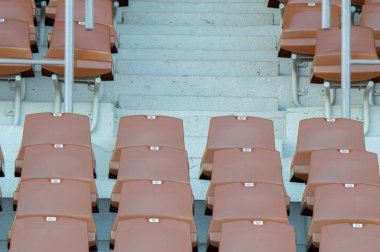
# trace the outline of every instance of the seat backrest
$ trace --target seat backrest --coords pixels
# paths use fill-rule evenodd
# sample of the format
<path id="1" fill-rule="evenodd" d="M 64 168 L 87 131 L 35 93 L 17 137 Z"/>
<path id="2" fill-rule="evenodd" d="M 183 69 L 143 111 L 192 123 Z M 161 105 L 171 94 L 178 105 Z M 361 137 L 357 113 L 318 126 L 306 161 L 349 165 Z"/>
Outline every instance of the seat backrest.
<path id="1" fill-rule="evenodd" d="M 64 217 L 76 219 L 84 221 L 87 223 L 88 232 L 97 232 L 92 217 L 92 208 L 91 201 L 90 186 L 86 183 L 71 180 L 53 179 L 39 179 L 37 180 L 30 180 L 24 181 L 20 184 L 19 195 L 19 199 L 16 214 L 16 218 L 23 218 L 36 216 L 45 217 Z"/>
<path id="2" fill-rule="evenodd" d="M 315 189 L 315 199 L 313 217 L 308 236 L 310 240 L 314 233 L 315 234 L 320 233 L 322 227 L 328 225 L 342 223 L 380 224 L 380 187 L 371 185 L 357 184 L 333 184 L 321 186 Z"/>
<path id="3" fill-rule="evenodd" d="M 12 19 L 16 20 L 23 21 L 29 24 L 30 27 L 34 27 L 33 6 L 31 2 L 32 1 L 7 1 L 1 0 L 0 3 L 0 18 L 5 19 Z"/>
<path id="4" fill-rule="evenodd" d="M 37 251 L 42 252 L 47 252 L 51 251 L 58 252 L 65 252 L 69 251 L 74 252 L 84 252 L 88 251 L 88 246 L 87 227 L 86 222 L 78 220 L 61 217 L 55 218 L 33 217 L 27 217 L 29 218 L 16 219 L 13 226 L 12 238 L 9 252 Z"/>
<path id="5" fill-rule="evenodd" d="M 165 116 L 156 116 L 136 115 L 132 116 L 120 117 L 119 126 L 116 143 L 116 149 L 124 147 L 141 146 L 141 145 L 152 146 L 166 146 L 185 150 L 184 137 L 183 121 L 177 118 Z"/>
<path id="6" fill-rule="evenodd" d="M 219 249 L 220 252 L 225 252 L 248 251 L 254 249 L 255 252 L 296 252 L 296 240 L 293 226 L 287 224 L 272 222 L 237 221 L 235 222 L 224 223 L 222 226 L 221 237 Z"/>
<path id="7" fill-rule="evenodd" d="M 353 252 L 361 251 L 359 252 L 368 252 L 377 251 L 380 246 L 380 241 L 378 238 L 380 234 L 380 225 L 365 224 L 367 225 L 357 225 L 349 223 L 345 223 L 343 224 L 339 224 L 326 226 L 322 227 L 320 247 L 319 252 L 334 252 L 338 251 Z"/>
<path id="8" fill-rule="evenodd" d="M 133 219 L 121 221 L 118 226 L 115 243 L 115 252 L 147 252 L 154 251 L 177 252 L 192 252 L 192 244 L 190 234 L 190 228 L 188 224 L 184 222 L 175 220 L 165 219 L 159 220 L 158 222 L 143 218 L 136 218 L 138 219 Z"/>

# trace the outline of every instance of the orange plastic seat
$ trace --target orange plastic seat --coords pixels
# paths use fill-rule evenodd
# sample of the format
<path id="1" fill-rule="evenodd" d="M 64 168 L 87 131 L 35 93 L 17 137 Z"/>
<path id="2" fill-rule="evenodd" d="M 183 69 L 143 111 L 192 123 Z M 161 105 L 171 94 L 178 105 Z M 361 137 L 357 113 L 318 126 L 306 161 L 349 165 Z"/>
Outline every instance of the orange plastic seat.
<path id="1" fill-rule="evenodd" d="M 94 170 L 91 149 L 83 146 L 75 145 L 70 145 L 56 146 L 49 144 L 38 145 L 26 146 L 24 150 L 24 160 L 21 178 L 18 186 L 14 194 L 14 204 L 17 205 L 19 188 L 21 184 L 28 180 L 43 179 L 61 179 L 76 180 L 87 183 L 90 187 L 91 191 L 91 196 L 92 206 L 96 208 L 98 201 L 98 194 L 94 179 Z"/>
<path id="2" fill-rule="evenodd" d="M 131 219 L 118 222 L 118 228 L 115 241 L 115 252 L 149 252 L 154 251 L 177 252 L 192 252 L 192 245 L 190 237 L 190 228 L 189 224 L 181 221 L 166 219 L 159 220 L 159 221 L 142 218 Z"/>
<path id="3" fill-rule="evenodd" d="M 87 227 L 86 222 L 79 220 L 62 217 L 53 218 L 35 217 L 26 217 L 28 218 L 16 219 L 13 225 L 12 237 L 12 241 L 10 245 L 10 252 L 53 252 L 88 252 L 89 250 L 88 246 Z"/>
<path id="4" fill-rule="evenodd" d="M 110 30 L 110 36 L 111 52 L 117 52 L 117 48 L 116 33 L 114 26 L 113 6 L 112 1 L 108 0 L 100 0 L 94 1 L 93 12 L 94 10 L 94 23 L 109 26 Z M 74 6 L 75 10 L 74 15 L 74 21 L 79 22 L 85 22 L 85 1 L 81 0 L 76 0 Z M 65 22 L 65 1 L 58 1 L 56 9 L 55 22 Z"/>
<path id="5" fill-rule="evenodd" d="M 362 10 L 360 25 L 363 26 L 372 28 L 374 32 L 376 49 L 377 49 L 377 54 L 380 55 L 380 23 L 379 19 L 380 11 L 380 1 L 369 1 L 367 0 L 365 5 L 363 5 Z"/>
<path id="6" fill-rule="evenodd" d="M 307 185 L 302 198 L 302 204 L 304 209 L 310 214 L 314 205 L 314 192 L 317 187 L 328 184 L 364 184 L 380 186 L 379 165 L 377 155 L 374 153 L 358 150 L 345 150 L 329 149 L 327 150 L 313 151 L 311 155 L 309 176 Z"/>
<path id="7" fill-rule="evenodd" d="M 279 57 L 290 57 L 292 53 L 307 55 L 314 55 L 315 51 L 317 32 L 321 28 L 322 6 L 321 2 L 291 2 L 286 5 L 284 12 L 282 30 L 280 41 Z M 331 6 L 331 26 L 340 27 L 340 6 L 333 4 Z"/>
<path id="8" fill-rule="evenodd" d="M 113 189 L 111 199 L 111 205 L 117 207 L 119 203 L 122 184 L 129 181 L 143 180 L 154 181 L 173 181 L 188 184 L 190 183 L 189 172 L 188 159 L 186 151 L 169 147 L 158 147 L 138 146 L 136 147 L 130 147 L 121 149 L 118 177 Z"/>
<path id="9" fill-rule="evenodd" d="M 323 81 L 328 81 L 341 82 L 341 28 L 333 27 L 328 30 L 319 30 L 317 34 L 317 41 L 312 69 L 313 74 L 311 82 L 314 83 L 323 83 Z M 375 42 L 374 33 L 371 28 L 365 27 L 353 26 L 351 30 L 351 55 L 352 59 L 371 59 L 376 60 L 378 59 Z M 360 82 L 372 80 L 375 80 L 380 77 L 380 65 L 351 65 L 351 76 L 352 82 Z"/>
<path id="10" fill-rule="evenodd" d="M 193 199 L 190 185 L 182 183 L 166 181 L 159 182 L 143 181 L 131 181 L 123 184 L 121 192 L 120 202 L 117 216 L 111 231 L 110 245 L 114 244 L 118 229 L 118 225 L 121 221 L 139 218 L 148 218 L 155 222 L 167 219 L 181 221 L 189 225 L 192 232 L 188 234 L 191 239 L 193 248 L 197 246 L 197 233 L 193 213 Z"/>
<path id="11" fill-rule="evenodd" d="M 29 23 L 13 19 L 4 19 L 0 21 L 0 58 L 24 59 L 29 60 L 33 59 L 32 52 L 30 47 L 29 32 Z M 33 69 L 31 65 L 0 65 L 0 75 L 14 75 L 19 74 L 23 77 L 33 77 L 34 75 Z M 1 4 L 0 7 L 1 10 Z"/>
<path id="12" fill-rule="evenodd" d="M 285 192 L 283 186 L 279 185 L 260 183 L 235 183 L 233 184 L 229 184 L 217 186 L 215 189 L 215 196 L 212 220 L 209 230 L 208 237 L 208 242 L 211 247 L 219 247 L 219 243 L 221 238 L 221 230 L 224 223 L 243 220 L 263 222 L 270 221 L 288 224 L 288 218 L 286 206 L 286 202 L 284 196 Z"/>
<path id="13" fill-rule="evenodd" d="M 275 150 L 274 128 L 273 123 L 271 120 L 255 117 L 247 116 L 249 117 L 241 116 L 223 116 L 211 118 L 210 123 L 206 149 L 203 155 L 201 163 L 202 174 L 201 178 L 207 179 L 211 177 L 212 173 L 214 153 L 216 150 L 232 148 L 259 148 Z"/>
<path id="14" fill-rule="evenodd" d="M 283 185 L 283 181 L 280 154 L 276 151 L 265 149 L 241 149 L 236 148 L 232 149 L 220 150 L 214 152 L 213 174 L 206 198 L 208 209 L 213 209 L 215 191 L 215 187 L 226 184 L 239 182 L 243 183 L 247 182 L 258 183 L 262 182 L 279 185 Z M 288 205 L 290 203 L 288 196 L 287 198 Z"/>
<path id="15" fill-rule="evenodd" d="M 16 213 L 15 221 L 18 219 L 33 217 L 53 218 L 53 220 L 57 218 L 64 217 L 84 221 L 87 225 L 88 241 L 89 241 L 88 245 L 92 247 L 96 245 L 96 228 L 92 216 L 92 212 L 90 186 L 86 183 L 71 180 L 43 179 L 38 180 L 31 180 L 21 183 L 19 191 L 19 200 Z M 8 234 L 8 240 L 11 241 L 13 237 L 14 224 Z"/>
<path id="16" fill-rule="evenodd" d="M 219 252 L 235 252 L 239 251 L 244 252 L 248 251 L 263 252 L 296 252 L 296 241 L 295 232 L 293 226 L 287 224 L 272 222 L 250 221 L 244 220 L 246 221 L 240 221 L 225 223 L 222 226 Z"/>
<path id="17" fill-rule="evenodd" d="M 36 32 L 34 24 L 33 7 L 34 7 L 31 1 L 21 0 L 22 1 L 8 0 L 0 0 L 0 19 L 11 19 L 21 21 L 28 23 L 29 27 L 29 33 L 28 37 L 29 43 L 29 47 L 31 47 L 32 51 L 36 53 L 38 52 L 38 48 L 36 44 Z"/>
<path id="18" fill-rule="evenodd" d="M 296 151 L 292 161 L 291 170 L 291 182 L 306 182 L 308 178 L 311 152 L 324 149 L 336 149 L 365 150 L 365 143 L 364 138 L 363 123 L 355 120 L 345 119 L 342 118 L 338 119 L 312 118 L 314 119 L 301 120 L 299 124 L 298 137 Z"/>
<path id="19" fill-rule="evenodd" d="M 380 226 L 378 225 L 367 224 L 361 225 L 356 225 L 346 223 L 340 224 L 326 226 L 322 227 L 321 232 L 320 252 L 334 252 L 338 251 L 353 252 L 373 252 L 378 250 L 380 246 L 380 242 L 379 238 L 380 232 Z"/>
<path id="20" fill-rule="evenodd" d="M 110 48 L 110 30 L 109 26 L 98 24 L 94 24 L 94 30 L 90 31 L 86 31 L 84 23 L 74 22 L 74 51 L 75 55 L 74 60 L 74 78 L 88 78 L 101 77 L 102 80 L 113 80 L 112 65 L 112 56 Z M 49 49 L 44 59 L 63 59 L 64 57 L 65 38 L 64 27 L 64 22 L 56 22 L 53 28 L 51 40 Z M 53 74 L 64 75 L 64 66 L 42 65 L 42 74 L 45 76 L 50 76 Z"/>
<path id="21" fill-rule="evenodd" d="M 82 146 L 92 150 L 90 127 L 88 117 L 83 115 L 68 113 L 38 113 L 36 114 L 31 114 L 26 116 L 25 119 L 23 134 L 21 145 L 15 164 L 15 171 L 16 175 L 20 175 L 23 167 L 24 152 L 25 146 L 45 144 L 74 145 Z M 95 165 L 95 160 L 93 155 L 93 161 Z"/>
<path id="22" fill-rule="evenodd" d="M 279 8 L 280 3 L 286 4 L 293 3 L 320 3 L 323 1 L 319 0 L 269 0 L 268 3 L 268 7 L 271 8 Z M 351 0 L 351 5 L 358 7 L 362 6 L 364 4 L 365 0 L 353 0 L 352 2 Z M 334 4 L 340 6 L 341 6 L 341 1 L 339 0 L 332 0 L 332 4 Z M 375 0 L 366 0 L 369 1 L 377 1 Z"/>
<path id="23" fill-rule="evenodd" d="M 118 132 L 115 146 L 110 163 L 110 177 L 116 177 L 120 159 L 121 148 L 137 146 L 142 146 L 171 147 L 183 150 L 185 150 L 184 137 L 183 121 L 177 118 L 164 116 L 157 116 L 136 115 L 132 116 L 120 117 Z"/>
<path id="24" fill-rule="evenodd" d="M 3 169 L 4 163 L 4 158 L 1 147 L 0 145 L 0 177 L 4 177 L 4 173 Z"/>
<path id="25" fill-rule="evenodd" d="M 371 185 L 358 184 L 354 185 L 350 184 L 334 184 L 317 187 L 315 191 L 315 200 L 313 217 L 308 234 L 308 239 L 313 247 L 319 247 L 321 231 L 322 227 L 334 224 L 347 223 L 360 225 L 373 224 L 380 225 L 380 187 Z"/>

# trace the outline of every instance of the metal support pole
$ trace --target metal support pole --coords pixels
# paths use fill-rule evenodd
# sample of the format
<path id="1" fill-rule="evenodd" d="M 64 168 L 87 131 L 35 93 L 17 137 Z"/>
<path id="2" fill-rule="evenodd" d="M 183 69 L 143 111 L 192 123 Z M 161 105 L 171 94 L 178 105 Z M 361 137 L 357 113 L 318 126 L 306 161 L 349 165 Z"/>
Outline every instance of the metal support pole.
<path id="1" fill-rule="evenodd" d="M 292 87 L 293 103 L 294 103 L 296 107 L 301 107 L 301 105 L 299 101 L 298 88 L 298 67 L 297 56 L 296 54 L 292 54 L 291 56 L 292 62 Z"/>
<path id="2" fill-rule="evenodd" d="M 351 0 L 342 0 L 342 39 L 341 37 L 342 43 L 341 52 L 342 56 L 341 63 L 341 76 L 342 98 L 342 117 L 350 119 L 351 117 L 351 78 L 350 74 L 351 62 Z"/>
<path id="3" fill-rule="evenodd" d="M 331 0 L 322 0 L 322 29 L 330 29 L 331 27 Z"/>
<path id="4" fill-rule="evenodd" d="M 69 113 L 73 113 L 73 94 L 74 72 L 74 29 L 73 14 L 74 16 L 73 0 L 65 0 L 65 76 L 64 74 L 65 80 L 65 112 Z"/>
<path id="5" fill-rule="evenodd" d="M 14 110 L 14 125 L 18 125 L 20 120 L 21 108 L 21 95 L 22 97 L 21 90 L 22 81 L 20 75 L 17 75 L 15 78 L 15 91 Z"/>
<path id="6" fill-rule="evenodd" d="M 93 0 L 86 0 L 85 3 L 85 24 L 86 30 L 93 30 L 94 28 L 94 4 Z"/>
<path id="7" fill-rule="evenodd" d="M 368 131 L 369 133 L 370 121 L 370 96 L 374 86 L 375 85 L 373 81 L 370 81 L 366 87 L 365 92 L 364 90 L 363 104 L 363 108 L 364 126 L 364 134 L 367 135 Z"/>
<path id="8" fill-rule="evenodd" d="M 324 88 L 325 92 L 324 91 L 325 101 L 325 117 L 328 118 L 332 118 L 332 107 L 330 83 L 329 82 L 325 82 L 324 84 Z"/>
<path id="9" fill-rule="evenodd" d="M 102 86 L 103 88 L 102 83 L 100 78 L 96 78 L 95 80 L 94 89 L 94 93 L 92 110 L 91 127 L 91 132 L 93 132 L 96 128 L 98 120 L 99 106 L 99 104 L 102 98 Z"/>
<path id="10" fill-rule="evenodd" d="M 55 90 L 54 114 L 55 113 L 60 113 L 61 111 L 61 103 L 63 99 L 62 96 L 61 88 L 61 84 L 57 76 L 58 75 L 53 74 L 51 77 L 52 80 L 54 84 Z"/>
<path id="11" fill-rule="evenodd" d="M 63 60 L 33 60 L 19 59 L 3 58 L 1 59 L 0 60 L 0 64 L 17 65 L 21 64 L 22 65 L 64 65 L 65 61 Z"/>

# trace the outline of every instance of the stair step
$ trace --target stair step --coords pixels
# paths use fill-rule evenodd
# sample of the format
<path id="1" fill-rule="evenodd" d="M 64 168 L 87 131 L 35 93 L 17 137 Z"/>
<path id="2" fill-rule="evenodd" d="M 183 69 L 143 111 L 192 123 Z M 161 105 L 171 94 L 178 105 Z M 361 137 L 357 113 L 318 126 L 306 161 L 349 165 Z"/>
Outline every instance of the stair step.
<path id="1" fill-rule="evenodd" d="M 182 35 L 127 35 L 125 34 L 120 36 L 120 48 L 131 49 L 166 49 L 189 50 L 269 50 L 276 51 L 277 43 L 276 37 L 272 36 L 204 36 Z"/>
<path id="2" fill-rule="evenodd" d="M 123 109 L 134 110 L 156 110 L 179 111 L 189 111 L 193 110 L 198 111 L 224 111 L 222 112 L 230 111 L 231 113 L 234 111 L 249 112 L 278 111 L 278 98 L 251 97 L 247 98 L 237 97 L 206 97 L 184 96 L 179 96 L 137 95 L 119 95 L 119 107 Z"/>
<path id="3" fill-rule="evenodd" d="M 233 13 L 170 13 L 148 12 L 124 12 L 122 16 L 123 16 L 123 23 L 128 24 L 160 25 L 196 25 L 209 26 L 222 25 L 227 26 L 270 25 L 274 25 L 274 14 L 267 13 L 261 14 Z"/>
<path id="4" fill-rule="evenodd" d="M 154 10 L 154 12 L 162 12 L 166 13 L 170 12 L 177 13 L 239 13 L 247 13 L 251 14 L 262 13 L 272 13 L 270 14 L 280 13 L 279 9 L 268 8 L 266 3 L 262 2 L 262 3 L 217 3 L 219 2 L 211 3 L 202 3 L 170 2 L 144 1 L 135 1 L 131 2 L 127 11 L 129 13 L 136 11 L 138 12 L 140 11 L 144 12 L 149 10 Z"/>
<path id="5" fill-rule="evenodd" d="M 192 75 L 205 76 L 277 76 L 279 73 L 279 66 L 278 62 L 259 62 L 237 61 L 232 62 L 224 61 L 162 61 L 132 60 L 118 60 L 117 65 L 118 73 L 123 74 L 146 75 L 182 76 Z"/>
<path id="6" fill-rule="evenodd" d="M 150 25 L 128 24 L 118 24 L 117 29 L 119 34 L 138 35 L 206 35 L 210 36 L 223 35 L 264 36 L 276 36 L 278 37 L 281 31 L 281 27 L 278 25 L 254 26 L 218 26 L 190 25 Z"/>

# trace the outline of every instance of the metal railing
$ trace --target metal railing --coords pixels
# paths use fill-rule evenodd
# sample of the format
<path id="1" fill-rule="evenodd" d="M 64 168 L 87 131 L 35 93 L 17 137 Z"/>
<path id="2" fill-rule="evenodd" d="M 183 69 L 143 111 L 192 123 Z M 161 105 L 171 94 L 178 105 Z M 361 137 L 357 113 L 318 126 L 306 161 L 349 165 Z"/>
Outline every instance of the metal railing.
<path id="1" fill-rule="evenodd" d="M 0 64 L 11 64 L 19 65 L 17 64 L 38 65 L 63 65 L 65 70 L 64 79 L 65 86 L 64 95 L 65 93 L 64 108 L 65 112 L 72 113 L 73 111 L 73 95 L 74 73 L 74 7 L 73 0 L 65 0 L 65 55 L 64 60 L 30 60 L 8 59 L 0 59 Z M 94 26 L 93 0 L 86 0 L 86 30 L 92 30 Z M 41 5 L 46 7 L 46 2 L 42 2 Z"/>
<path id="2" fill-rule="evenodd" d="M 351 65 L 369 65 L 380 64 L 380 60 L 365 60 L 361 59 L 359 60 L 351 59 L 351 31 L 352 21 L 351 12 L 352 14 L 351 0 L 342 0 L 341 13 L 341 33 L 342 31 L 341 40 L 341 77 L 342 99 L 342 118 L 351 118 Z M 322 29 L 329 29 L 331 26 L 331 0 L 322 0 Z M 371 90 L 374 86 L 373 82 L 369 82 L 369 84 L 366 89 L 365 94 L 371 95 Z M 368 113 L 369 108 L 365 108 L 363 112 Z M 366 129 L 368 132 L 368 121 L 366 121 Z M 369 118 L 368 114 L 365 118 Z"/>

